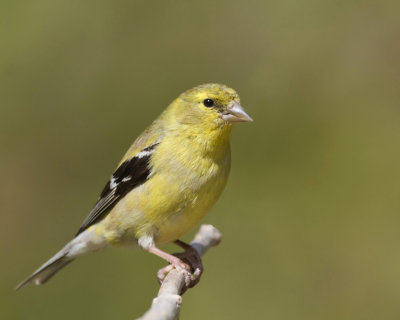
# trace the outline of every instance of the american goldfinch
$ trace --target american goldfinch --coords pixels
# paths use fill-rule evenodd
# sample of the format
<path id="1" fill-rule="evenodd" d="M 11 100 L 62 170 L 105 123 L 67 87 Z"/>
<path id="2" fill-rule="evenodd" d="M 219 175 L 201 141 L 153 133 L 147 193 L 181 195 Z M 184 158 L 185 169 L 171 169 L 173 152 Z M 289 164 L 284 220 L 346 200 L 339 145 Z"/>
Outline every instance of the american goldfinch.
<path id="1" fill-rule="evenodd" d="M 23 287 L 33 281 L 37 284 L 43 284 L 59 270 L 79 256 L 105 247 L 126 244 L 133 244 L 168 261 L 172 267 L 188 272 L 198 268 L 202 271 L 201 261 L 191 246 L 178 239 L 198 223 L 214 204 L 222 192 L 226 184 L 230 169 L 230 147 L 229 138 L 233 123 L 253 121 L 241 106 L 238 94 L 232 89 L 224 85 L 216 84 L 204 84 L 186 91 L 171 103 L 166 109 L 136 140 L 124 156 L 102 191 L 94 207 L 82 224 L 74 238 L 62 249 L 24 281 L 18 285 L 17 289 Z M 173 242 L 185 249 L 186 255 L 171 255 L 158 248 L 161 244 Z"/>

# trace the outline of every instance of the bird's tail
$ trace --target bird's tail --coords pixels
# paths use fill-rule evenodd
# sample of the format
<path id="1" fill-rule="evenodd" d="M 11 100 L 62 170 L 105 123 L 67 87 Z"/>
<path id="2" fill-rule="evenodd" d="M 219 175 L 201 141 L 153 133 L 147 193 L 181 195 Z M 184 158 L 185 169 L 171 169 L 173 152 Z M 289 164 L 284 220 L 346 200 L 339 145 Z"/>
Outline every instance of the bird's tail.
<path id="1" fill-rule="evenodd" d="M 27 285 L 31 282 L 34 281 L 37 285 L 45 283 L 48 280 L 57 272 L 62 268 L 72 261 L 73 261 L 73 258 L 68 257 L 69 249 L 65 247 L 49 260 L 38 269 L 31 275 L 17 286 L 16 289 L 17 290 Z"/>
<path id="2" fill-rule="evenodd" d="M 72 261 L 78 256 L 87 253 L 92 252 L 107 246 L 107 242 L 105 238 L 95 234 L 94 230 L 88 229 L 77 236 L 73 239 L 61 250 L 26 279 L 15 288 L 19 289 L 25 286 L 31 282 L 35 282 L 37 285 L 45 283 L 48 280 L 58 271 L 63 267 Z"/>

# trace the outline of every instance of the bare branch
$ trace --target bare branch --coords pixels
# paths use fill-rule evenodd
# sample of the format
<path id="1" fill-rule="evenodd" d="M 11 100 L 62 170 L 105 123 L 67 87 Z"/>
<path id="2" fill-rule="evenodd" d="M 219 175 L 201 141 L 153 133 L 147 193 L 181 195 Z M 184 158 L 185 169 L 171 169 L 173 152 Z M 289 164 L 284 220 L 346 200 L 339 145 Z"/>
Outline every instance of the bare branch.
<path id="1" fill-rule="evenodd" d="M 136 320 L 178 320 L 180 308 L 182 301 L 182 289 L 185 283 L 184 276 L 181 272 L 173 268 L 168 274 L 162 284 L 158 293 L 157 297 L 153 299 L 151 308 L 141 317 Z M 191 244 L 200 255 L 204 255 L 210 247 L 217 245 L 221 241 L 222 235 L 216 228 L 211 225 L 202 225 L 199 231 L 195 236 Z"/>

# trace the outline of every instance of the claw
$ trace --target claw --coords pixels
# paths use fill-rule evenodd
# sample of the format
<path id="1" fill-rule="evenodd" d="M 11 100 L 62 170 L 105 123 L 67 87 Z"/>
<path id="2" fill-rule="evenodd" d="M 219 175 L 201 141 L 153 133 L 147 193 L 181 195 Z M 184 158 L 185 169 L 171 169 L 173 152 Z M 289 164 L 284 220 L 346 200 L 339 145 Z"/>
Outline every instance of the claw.
<path id="1" fill-rule="evenodd" d="M 159 270 L 157 274 L 158 280 L 160 285 L 168 273 L 174 268 L 182 272 L 185 278 L 185 282 L 186 286 L 183 290 L 184 291 L 195 286 L 199 281 L 203 271 L 203 267 L 199 253 L 191 247 L 187 247 L 184 253 L 177 253 L 173 255 L 178 258 L 181 263 L 177 262 L 178 263 L 171 264 Z"/>
<path id="2" fill-rule="evenodd" d="M 195 286 L 199 282 L 201 275 L 203 271 L 203 267 L 200 256 L 196 250 L 191 246 L 179 240 L 174 242 L 186 250 L 182 253 L 177 253 L 173 255 L 167 253 L 155 247 L 150 247 L 146 249 L 148 251 L 159 256 L 164 259 L 171 263 L 167 266 L 160 269 L 157 274 L 158 282 L 161 284 L 165 278 L 168 273 L 174 268 L 179 271 L 183 273 L 185 281 L 185 286 L 182 293 L 186 291 L 187 289 Z"/>
<path id="3" fill-rule="evenodd" d="M 165 267 L 162 268 L 158 270 L 157 274 L 157 278 L 160 285 L 161 285 L 164 280 L 166 276 L 174 267 L 174 266 L 170 264 Z"/>
<path id="4" fill-rule="evenodd" d="M 160 269 L 157 273 L 157 275 L 158 281 L 161 285 L 164 280 L 166 276 L 171 270 L 175 269 L 179 271 L 183 274 L 185 282 L 185 286 L 183 289 L 183 293 L 188 288 L 193 286 L 198 272 L 196 272 L 196 275 L 191 273 L 190 268 L 188 265 L 182 262 L 181 264 L 173 264 L 167 265 L 167 266 Z"/>

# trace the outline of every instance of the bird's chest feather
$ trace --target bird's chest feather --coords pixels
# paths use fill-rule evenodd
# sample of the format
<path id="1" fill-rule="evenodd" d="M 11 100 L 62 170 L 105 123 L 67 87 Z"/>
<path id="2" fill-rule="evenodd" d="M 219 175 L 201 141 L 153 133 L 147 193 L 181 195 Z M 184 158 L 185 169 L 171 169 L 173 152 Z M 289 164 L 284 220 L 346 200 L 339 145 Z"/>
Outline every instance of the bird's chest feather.
<path id="1" fill-rule="evenodd" d="M 153 194 L 152 199 L 157 199 L 157 205 L 150 205 L 146 211 L 146 216 L 154 224 L 156 232 L 155 239 L 157 243 L 163 243 L 173 241 L 187 232 L 201 220 L 222 193 L 228 178 L 230 167 L 230 152 L 229 141 L 221 139 L 220 141 L 201 140 L 195 137 L 182 137 L 182 139 L 172 139 L 173 143 L 167 140 L 160 146 L 159 159 L 155 153 L 154 177 L 152 177 Z M 161 149 L 168 148 L 169 152 Z"/>

